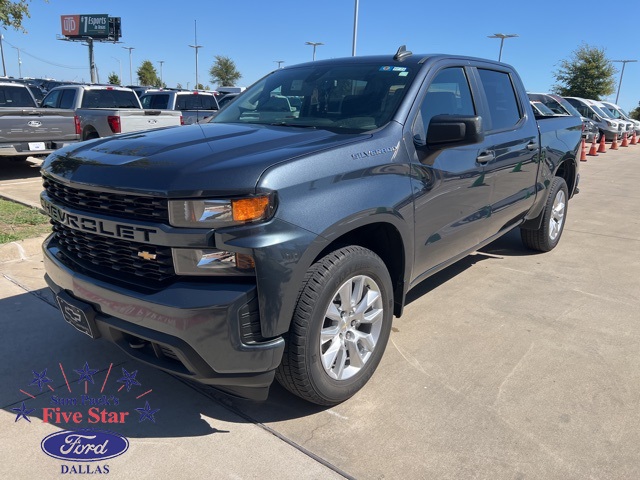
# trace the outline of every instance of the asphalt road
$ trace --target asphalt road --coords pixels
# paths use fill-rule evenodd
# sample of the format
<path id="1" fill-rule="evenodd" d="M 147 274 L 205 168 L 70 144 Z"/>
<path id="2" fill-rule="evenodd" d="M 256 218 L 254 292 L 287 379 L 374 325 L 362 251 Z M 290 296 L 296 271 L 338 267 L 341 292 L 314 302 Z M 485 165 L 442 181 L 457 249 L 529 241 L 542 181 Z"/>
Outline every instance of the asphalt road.
<path id="1" fill-rule="evenodd" d="M 276 385 L 266 403 L 240 402 L 188 384 L 130 360 L 115 347 L 83 336 L 64 323 L 43 281 L 39 240 L 0 247 L 0 471 L 0 478 L 50 478 L 59 476 L 66 462 L 46 456 L 39 447 L 42 439 L 68 425 L 42 421 L 54 393 L 71 397 L 61 373 L 63 369 L 74 378 L 86 362 L 95 370 L 95 385 L 84 381 L 91 394 L 103 384 L 130 412 L 130 420 L 113 428 L 130 439 L 129 451 L 108 461 L 112 478 L 322 478 L 349 476 L 357 478 L 640 479 L 640 242 L 640 145 L 592 157 L 581 165 L 581 192 L 570 202 L 566 227 L 560 245 L 548 254 L 535 254 L 523 249 L 516 231 L 419 285 L 410 294 L 403 318 L 395 319 L 392 335 L 380 367 L 366 387 L 350 400 L 330 409 L 305 404 Z M 119 378 L 136 370 L 141 384 L 127 394 L 109 373 L 110 364 Z M 34 177 L 5 177 L 0 174 L 0 195 Z M 155 422 L 138 420 L 145 398 L 156 412 Z M 51 381 L 40 392 L 34 380 L 46 368 Z M 32 412 L 31 423 L 17 417 L 23 401 Z M 25 184 L 22 194 L 37 200 L 38 187 Z M 69 385 L 79 395 L 83 383 Z"/>

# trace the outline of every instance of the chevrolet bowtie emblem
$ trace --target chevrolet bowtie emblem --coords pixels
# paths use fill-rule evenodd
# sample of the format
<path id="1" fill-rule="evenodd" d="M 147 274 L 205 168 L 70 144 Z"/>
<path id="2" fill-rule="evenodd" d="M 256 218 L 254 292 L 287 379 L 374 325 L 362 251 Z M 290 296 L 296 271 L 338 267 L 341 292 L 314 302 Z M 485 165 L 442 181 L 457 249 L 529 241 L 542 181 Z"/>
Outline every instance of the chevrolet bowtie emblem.
<path id="1" fill-rule="evenodd" d="M 145 251 L 141 251 L 137 253 L 137 256 L 142 258 L 145 260 L 155 260 L 157 257 L 158 256 L 154 253 L 152 253 Z"/>

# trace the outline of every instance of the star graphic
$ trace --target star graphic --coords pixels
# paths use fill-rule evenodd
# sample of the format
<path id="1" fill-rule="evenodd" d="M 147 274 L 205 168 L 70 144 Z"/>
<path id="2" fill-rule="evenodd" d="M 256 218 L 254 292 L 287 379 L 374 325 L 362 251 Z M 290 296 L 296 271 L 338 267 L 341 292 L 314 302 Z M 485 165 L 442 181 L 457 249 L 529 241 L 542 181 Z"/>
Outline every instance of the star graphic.
<path id="1" fill-rule="evenodd" d="M 25 418 L 23 419 L 27 420 L 30 424 L 31 422 L 29 418 L 28 415 L 36 409 L 27 409 L 23 400 L 21 407 L 22 408 L 13 408 L 10 410 L 17 412 L 17 416 L 15 420 L 16 423 L 21 418 Z"/>
<path id="2" fill-rule="evenodd" d="M 151 410 L 151 408 L 148 402 L 149 401 L 147 401 L 144 408 L 136 408 L 136 411 L 138 411 L 140 415 L 139 423 L 147 419 L 151 420 L 154 424 L 155 423 L 155 419 L 154 419 L 153 415 L 159 411 L 159 409 Z"/>
<path id="3" fill-rule="evenodd" d="M 47 383 L 52 382 L 52 380 L 46 376 L 47 372 L 47 368 L 41 373 L 37 373 L 36 371 L 32 371 L 34 377 L 33 381 L 28 385 L 30 386 L 35 385 L 37 384 L 41 392 L 43 389 L 43 385 Z"/>
<path id="4" fill-rule="evenodd" d="M 78 382 L 79 383 L 83 381 L 87 381 L 93 384 L 94 384 L 93 378 L 91 377 L 99 371 L 96 369 L 90 369 L 88 365 L 88 362 L 85 362 L 85 364 L 83 368 L 79 370 L 74 370 L 76 373 L 80 375 Z"/>
<path id="5" fill-rule="evenodd" d="M 127 392 L 129 392 L 132 386 L 135 385 L 141 386 L 141 383 L 136 380 L 137 370 L 130 373 L 126 369 L 122 368 L 123 377 L 117 380 L 117 382 L 122 383 L 126 385 Z"/>

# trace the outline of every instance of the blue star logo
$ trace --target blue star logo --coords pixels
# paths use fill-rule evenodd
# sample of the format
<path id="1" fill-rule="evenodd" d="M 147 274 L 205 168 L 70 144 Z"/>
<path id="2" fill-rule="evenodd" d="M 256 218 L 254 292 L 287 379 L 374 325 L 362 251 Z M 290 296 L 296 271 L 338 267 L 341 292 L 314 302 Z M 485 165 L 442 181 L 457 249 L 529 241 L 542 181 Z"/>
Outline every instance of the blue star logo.
<path id="1" fill-rule="evenodd" d="M 33 381 L 28 385 L 30 386 L 35 385 L 37 384 L 41 392 L 43 389 L 43 385 L 47 383 L 52 382 L 52 380 L 46 376 L 47 372 L 47 368 L 41 373 L 37 373 L 36 371 L 32 371 L 34 377 Z"/>
<path id="2" fill-rule="evenodd" d="M 29 418 L 28 415 L 36 409 L 27 409 L 25 405 L 24 400 L 20 408 L 13 408 L 10 410 L 17 412 L 17 416 L 15 420 L 15 422 L 16 422 L 22 418 L 26 419 L 30 424 L 31 422 Z M 148 402 L 147 405 L 148 407 Z"/>
<path id="3" fill-rule="evenodd" d="M 149 401 L 147 401 L 144 408 L 136 408 L 136 411 L 138 411 L 140 415 L 139 423 L 140 423 L 145 420 L 148 419 L 155 423 L 154 417 L 152 416 L 160 410 L 158 409 L 151 410 L 151 408 L 148 402 Z"/>
<path id="4" fill-rule="evenodd" d="M 79 370 L 74 370 L 80 377 L 78 381 L 78 383 L 82 382 L 83 380 L 91 383 L 94 384 L 93 378 L 91 377 L 99 371 L 96 369 L 90 369 L 88 365 L 88 362 L 85 362 L 85 364 L 83 368 Z"/>
<path id="5" fill-rule="evenodd" d="M 126 386 L 127 392 L 129 392 L 132 386 L 135 385 L 141 386 L 141 383 L 136 380 L 135 378 L 137 374 L 137 370 L 130 373 L 122 367 L 123 377 L 117 380 L 118 383 L 124 383 Z"/>

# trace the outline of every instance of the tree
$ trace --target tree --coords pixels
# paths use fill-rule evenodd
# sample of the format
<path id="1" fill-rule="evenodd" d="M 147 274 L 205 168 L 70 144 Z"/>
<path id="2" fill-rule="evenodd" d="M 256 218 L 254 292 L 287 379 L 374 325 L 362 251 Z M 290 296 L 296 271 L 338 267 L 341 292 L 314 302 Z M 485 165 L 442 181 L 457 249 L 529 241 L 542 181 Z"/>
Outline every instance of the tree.
<path id="1" fill-rule="evenodd" d="M 572 53 L 572 57 L 561 61 L 559 70 L 553 73 L 558 83 L 553 88 L 554 93 L 564 96 L 574 96 L 597 100 L 615 92 L 615 81 L 614 76 L 616 72 L 613 62 L 606 57 L 604 49 L 583 44 Z"/>
<path id="2" fill-rule="evenodd" d="M 629 113 L 630 117 L 636 120 L 640 120 L 640 102 L 639 102 L 637 107 Z"/>
<path id="3" fill-rule="evenodd" d="M 236 68 L 236 64 L 228 57 L 219 55 L 215 57 L 215 61 L 210 70 L 211 81 L 219 86 L 233 86 L 242 76 L 240 72 Z"/>
<path id="4" fill-rule="evenodd" d="M 144 85 L 151 86 L 160 87 L 162 84 L 157 74 L 157 72 L 151 61 L 145 59 L 137 70 L 137 74 L 140 85 Z"/>
<path id="5" fill-rule="evenodd" d="M 12 27 L 17 30 L 26 31 L 22 25 L 22 22 L 25 16 L 30 18 L 28 7 L 29 0 L 10 1 L 6 0 L 0 0 L 0 25 L 4 28 Z"/>
<path id="6" fill-rule="evenodd" d="M 108 83 L 112 85 L 121 85 L 121 81 L 119 77 L 115 72 L 111 72 L 108 77 Z"/>

